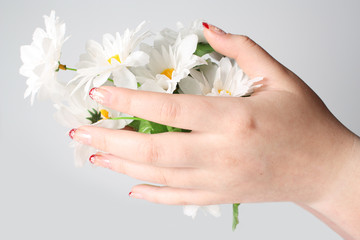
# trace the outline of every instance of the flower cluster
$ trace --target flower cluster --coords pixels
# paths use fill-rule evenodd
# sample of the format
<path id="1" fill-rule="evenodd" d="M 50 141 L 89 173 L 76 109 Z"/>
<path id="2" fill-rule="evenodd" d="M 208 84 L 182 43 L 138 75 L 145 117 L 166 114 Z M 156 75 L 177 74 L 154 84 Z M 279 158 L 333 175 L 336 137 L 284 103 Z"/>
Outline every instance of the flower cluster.
<path id="1" fill-rule="evenodd" d="M 49 16 L 44 16 L 45 22 L 45 29 L 37 28 L 33 35 L 33 43 L 21 47 L 21 59 L 23 63 L 20 69 L 20 73 L 27 78 L 27 87 L 24 98 L 31 96 L 31 105 L 37 96 L 43 99 L 47 98 L 52 100 L 57 111 L 55 117 L 59 122 L 69 128 L 78 127 L 82 125 L 93 125 L 113 129 L 119 129 L 129 126 L 140 132 L 150 133 L 156 133 L 168 131 L 188 131 L 154 123 L 112 110 L 90 99 L 88 92 L 92 87 L 111 86 L 173 94 L 192 94 L 208 96 L 221 96 L 238 97 L 249 96 L 256 88 L 262 85 L 257 83 L 263 78 L 250 79 L 238 66 L 234 61 L 215 52 L 207 42 L 203 35 L 201 21 L 194 21 L 190 28 L 178 23 L 178 30 L 165 29 L 156 34 L 143 30 L 145 22 L 137 26 L 134 30 L 126 29 L 123 33 L 103 34 L 102 44 L 90 39 L 86 45 L 86 53 L 82 54 L 76 68 L 70 68 L 60 62 L 63 43 L 68 39 L 65 35 L 65 24 L 58 20 L 53 10 Z M 83 166 L 86 158 L 97 150 L 73 141 L 76 166 Z M 74 71 L 74 77 L 68 82 L 58 80 L 59 70 L 69 70 Z M 183 209 L 185 214 L 194 217 L 199 207 L 195 206 L 187 206 Z M 220 216 L 219 206 L 205 206 L 204 209 L 214 216 Z M 144 40 L 155 36 L 152 45 L 145 44 Z"/>

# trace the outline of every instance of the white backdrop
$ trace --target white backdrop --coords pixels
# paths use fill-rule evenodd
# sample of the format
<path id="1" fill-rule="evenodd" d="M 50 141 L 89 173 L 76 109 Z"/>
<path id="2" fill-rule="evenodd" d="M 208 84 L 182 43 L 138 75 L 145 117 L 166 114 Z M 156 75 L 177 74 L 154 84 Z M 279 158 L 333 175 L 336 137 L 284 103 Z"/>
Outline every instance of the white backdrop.
<path id="1" fill-rule="evenodd" d="M 244 204 L 240 208 L 240 224 L 235 232 L 231 232 L 231 205 L 222 205 L 223 214 L 220 218 L 206 217 L 200 213 L 195 220 L 182 215 L 182 207 L 158 205 L 128 198 L 127 194 L 133 185 L 140 182 L 126 176 L 88 165 L 83 168 L 74 168 L 72 150 L 69 146 L 68 130 L 60 126 L 52 117 L 54 110 L 49 102 L 36 102 L 32 108 L 28 100 L 24 101 L 25 78 L 18 74 L 20 63 L 19 45 L 30 44 L 34 28 L 44 26 L 42 17 L 53 9 L 67 25 L 67 35 L 73 36 L 64 46 L 62 60 L 69 65 L 75 65 L 88 39 L 100 41 L 104 33 L 122 32 L 127 27 L 133 28 L 143 20 L 148 20 L 150 29 L 156 32 L 164 27 L 174 27 L 177 20 L 188 24 L 198 17 L 231 32 L 249 35 L 281 62 L 296 73 L 319 94 L 336 117 L 355 133 L 360 134 L 359 94 L 360 18 L 360 1 L 316 1 L 312 0 L 294 1 L 232 1 L 228 0 L 216 1 L 183 0 L 179 1 L 127 1 L 115 0 L 97 1 L 11 1 L 2 0 L 0 10 L 0 64 L 1 74 L 0 101 L 0 148 L 1 152 L 0 181 L 0 239 L 34 239 L 38 240 L 59 239 L 198 239 L 342 239 L 313 216 L 291 203 Z M 62 73 L 64 78 L 71 78 L 72 74 Z"/>

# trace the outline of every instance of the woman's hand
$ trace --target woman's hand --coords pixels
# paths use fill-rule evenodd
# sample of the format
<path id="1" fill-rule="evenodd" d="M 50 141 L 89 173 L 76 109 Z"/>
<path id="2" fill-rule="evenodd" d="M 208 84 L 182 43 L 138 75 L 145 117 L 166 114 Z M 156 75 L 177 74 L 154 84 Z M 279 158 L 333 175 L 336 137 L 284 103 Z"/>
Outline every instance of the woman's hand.
<path id="1" fill-rule="evenodd" d="M 111 87 L 95 88 L 91 93 L 92 98 L 104 105 L 113 109 L 152 121 L 180 128 L 191 129 L 191 133 L 172 132 L 152 135 L 123 130 L 113 130 L 89 126 L 79 127 L 74 135 L 74 140 L 90 145 L 101 151 L 90 159 L 93 163 L 144 181 L 163 185 L 165 186 L 140 185 L 133 187 L 131 196 L 158 203 L 184 205 L 188 204 L 203 205 L 226 203 L 235 203 L 279 201 L 292 201 L 318 210 L 333 221 L 336 216 L 333 206 L 346 204 L 359 211 L 359 204 L 355 203 L 360 191 L 354 182 L 360 180 L 359 153 L 359 140 L 334 117 L 315 93 L 297 76 L 279 63 L 248 37 L 228 34 L 211 25 L 203 31 L 207 39 L 216 51 L 236 60 L 240 67 L 251 77 L 264 77 L 263 86 L 249 98 L 211 97 L 178 94 L 173 95 Z M 351 214 L 350 210 L 343 209 L 343 215 L 334 222 L 348 233 L 360 238 L 360 217 L 345 218 L 347 214 Z M 342 183 L 349 184 L 350 192 L 342 187 Z"/>

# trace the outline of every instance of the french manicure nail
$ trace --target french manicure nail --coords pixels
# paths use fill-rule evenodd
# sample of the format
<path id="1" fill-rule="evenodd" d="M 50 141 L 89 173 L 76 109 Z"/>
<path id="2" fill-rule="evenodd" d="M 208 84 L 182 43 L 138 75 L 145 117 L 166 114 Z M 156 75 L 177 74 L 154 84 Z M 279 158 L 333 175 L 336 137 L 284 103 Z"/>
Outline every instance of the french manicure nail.
<path id="1" fill-rule="evenodd" d="M 106 101 L 106 96 L 109 94 L 108 91 L 104 90 L 105 89 L 98 88 L 94 87 L 96 88 L 92 88 L 89 93 L 90 98 L 101 104 L 105 103 Z"/>
<path id="2" fill-rule="evenodd" d="M 129 197 L 135 198 L 138 199 L 142 199 L 143 198 L 141 194 L 132 192 L 129 192 Z"/>
<path id="3" fill-rule="evenodd" d="M 96 155 L 94 154 L 90 156 L 89 159 L 90 163 L 93 164 L 94 164 Z"/>
<path id="4" fill-rule="evenodd" d="M 95 165 L 98 166 L 106 168 L 111 169 L 111 167 L 110 160 L 106 158 L 102 155 L 96 154 L 94 154 L 90 156 L 89 159 L 90 162 Z"/>
<path id="5" fill-rule="evenodd" d="M 74 140 L 79 142 L 83 144 L 90 145 L 91 143 L 91 135 L 89 133 L 82 129 L 78 129 L 74 132 L 73 136 L 72 134 Z"/>
<path id="6" fill-rule="evenodd" d="M 207 28 L 208 30 L 209 28 L 209 24 L 205 22 L 202 22 L 203 27 Z"/>
<path id="7" fill-rule="evenodd" d="M 74 135 L 77 129 L 75 128 L 73 129 L 71 129 L 68 134 L 69 134 L 70 138 L 73 139 L 74 137 Z"/>
<path id="8" fill-rule="evenodd" d="M 213 32 L 217 34 L 223 35 L 227 33 L 226 32 L 219 28 L 213 25 L 209 24 L 205 22 L 203 22 L 203 26 Z"/>

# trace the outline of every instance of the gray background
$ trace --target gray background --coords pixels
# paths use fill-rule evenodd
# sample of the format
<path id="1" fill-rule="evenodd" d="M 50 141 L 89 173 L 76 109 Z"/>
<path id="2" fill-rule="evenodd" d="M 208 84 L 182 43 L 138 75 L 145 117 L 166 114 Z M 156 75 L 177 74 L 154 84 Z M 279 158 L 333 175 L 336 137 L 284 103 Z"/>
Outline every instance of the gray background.
<path id="1" fill-rule="evenodd" d="M 77 63 L 79 54 L 83 53 L 85 42 L 89 39 L 100 41 L 103 33 L 121 32 L 127 27 L 133 28 L 143 20 L 149 20 L 152 31 L 157 31 L 165 27 L 175 27 L 176 20 L 188 23 L 197 18 L 204 19 L 228 31 L 249 35 L 266 49 L 276 58 L 295 72 L 309 84 L 325 102 L 331 111 L 349 128 L 360 135 L 359 91 L 360 22 L 359 1 L 211 1 L 133 1 L 109 0 L 96 2 L 86 1 L 7 1 L 1 0 L 0 15 L 0 67 L 1 71 L 0 104 L 0 141 L 1 155 L 0 178 L 0 239 L 204 239 L 340 239 L 340 237 L 313 216 L 291 203 L 246 204 L 240 207 L 240 224 L 236 232 L 231 232 L 231 205 L 222 205 L 222 218 L 205 217 L 201 212 L 195 220 L 182 215 L 182 207 L 158 205 L 128 198 L 127 194 L 131 186 L 140 182 L 117 173 L 87 165 L 83 168 L 75 168 L 73 164 L 72 149 L 68 147 L 70 140 L 67 135 L 68 130 L 59 125 L 52 117 L 54 110 L 49 102 L 36 102 L 32 108 L 28 100 L 24 101 L 25 79 L 17 73 L 20 66 L 19 45 L 30 44 L 33 31 L 37 26 L 44 27 L 42 15 L 47 14 L 53 9 L 67 25 L 67 35 L 73 35 L 63 48 L 63 62 L 70 65 Z M 74 75 L 62 72 L 60 77 L 69 79 Z"/>

